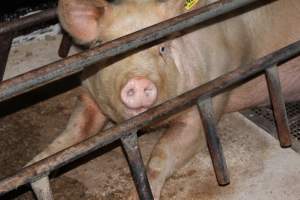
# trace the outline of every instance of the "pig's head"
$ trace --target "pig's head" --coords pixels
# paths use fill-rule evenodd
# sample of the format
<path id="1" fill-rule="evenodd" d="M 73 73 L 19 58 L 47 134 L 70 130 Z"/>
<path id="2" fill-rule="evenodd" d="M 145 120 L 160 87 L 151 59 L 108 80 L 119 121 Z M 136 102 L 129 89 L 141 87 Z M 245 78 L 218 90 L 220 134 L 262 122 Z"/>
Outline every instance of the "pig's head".
<path id="1" fill-rule="evenodd" d="M 78 44 L 89 44 L 96 41 L 106 41 L 117 38 L 132 32 L 161 21 L 177 14 L 184 8 L 184 0 L 59 0 L 58 7 L 58 15 L 62 26 L 73 38 Z"/>
<path id="2" fill-rule="evenodd" d="M 183 83 L 178 80 L 179 73 L 176 62 L 172 53 L 172 49 L 171 42 L 167 41 L 159 45 L 134 53 L 129 56 L 111 63 L 104 69 L 97 71 L 91 75 L 89 72 L 85 73 L 87 77 L 84 82 L 100 105 L 101 109 L 115 121 L 121 121 L 134 116 L 168 99 L 177 95 L 179 90 L 182 90 L 177 86 Z M 58 11 L 61 23 L 65 30 L 80 44 L 86 44 L 98 41 L 105 42 L 128 34 L 159 22 L 176 14 L 175 8 L 181 6 L 174 6 L 179 1 L 145 0 L 117 0 L 113 1 L 95 0 L 60 0 Z M 182 6 L 185 1 L 180 1 Z M 169 3 L 173 1 L 173 5 Z"/>

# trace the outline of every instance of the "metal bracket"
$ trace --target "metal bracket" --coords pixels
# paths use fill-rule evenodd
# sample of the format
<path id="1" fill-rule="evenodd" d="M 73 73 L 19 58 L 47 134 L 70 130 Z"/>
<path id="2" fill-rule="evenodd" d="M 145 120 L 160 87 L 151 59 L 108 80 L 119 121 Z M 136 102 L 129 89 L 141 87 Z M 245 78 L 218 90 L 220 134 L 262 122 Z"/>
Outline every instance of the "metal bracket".
<path id="1" fill-rule="evenodd" d="M 72 45 L 72 39 L 67 33 L 63 33 L 63 35 L 60 45 L 58 52 L 58 55 L 62 58 L 64 58 L 68 56 L 70 49 Z"/>
<path id="2" fill-rule="evenodd" d="M 138 144 L 137 136 L 137 132 L 133 132 L 133 133 L 127 136 L 121 138 L 122 144 L 127 157 L 128 161 L 132 174 L 135 185 L 140 199 L 143 200 L 152 200 L 154 199 L 152 193 L 149 182 L 147 177 L 146 172 Z"/>
<path id="3" fill-rule="evenodd" d="M 266 75 L 269 91 L 269 93 L 273 109 L 274 118 L 276 122 L 278 137 L 281 147 L 286 148 L 291 146 L 290 132 L 286 110 L 280 82 L 277 66 L 275 66 L 264 70 L 266 71 Z"/>
<path id="4" fill-rule="evenodd" d="M 211 97 L 207 98 L 209 99 L 202 100 L 198 100 L 198 106 L 200 113 L 204 129 L 207 145 L 209 150 L 213 165 L 216 177 L 219 185 L 224 186 L 229 184 L 230 182 L 229 174 L 223 152 L 221 143 L 217 133 L 216 123 L 214 117 Z"/>

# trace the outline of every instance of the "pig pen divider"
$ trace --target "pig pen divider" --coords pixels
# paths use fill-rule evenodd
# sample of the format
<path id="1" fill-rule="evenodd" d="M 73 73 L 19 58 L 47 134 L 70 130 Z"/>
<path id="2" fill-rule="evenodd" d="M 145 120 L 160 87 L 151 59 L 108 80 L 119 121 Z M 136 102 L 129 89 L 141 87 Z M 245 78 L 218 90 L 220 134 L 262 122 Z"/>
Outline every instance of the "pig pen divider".
<path id="1" fill-rule="evenodd" d="M 100 134 L 94 136 L 80 143 L 70 147 L 21 170 L 15 174 L 0 181 L 0 196 L 22 185 L 29 183 L 33 184 L 43 180 L 49 183 L 48 175 L 54 170 L 117 140 L 121 140 L 128 158 L 129 163 L 138 192 L 141 199 L 153 199 L 143 164 L 141 159 L 137 142 L 136 131 L 137 131 L 151 124 L 166 118 L 196 104 L 197 104 L 204 124 L 207 143 L 211 154 L 213 164 L 219 185 L 225 185 L 229 183 L 229 175 L 219 139 L 216 132 L 211 103 L 212 97 L 242 83 L 247 79 L 252 78 L 263 72 L 267 73 L 268 84 L 275 114 L 277 125 L 281 146 L 286 147 L 290 146 L 290 141 L 287 135 L 288 131 L 288 127 L 286 124 L 286 115 L 277 72 L 277 65 L 293 57 L 297 56 L 300 52 L 300 41 L 297 42 L 253 62 L 253 63 L 239 68 L 218 78 L 181 95 L 149 110 L 135 117 L 105 131 Z M 96 48 L 65 59 L 25 74 L 4 82 L 0 86 L 0 102 L 53 81 L 82 70 L 86 66 L 112 56 L 118 55 L 122 53 L 159 39 L 171 33 L 176 32 L 214 17 L 246 5 L 255 1 L 239 0 L 241 1 L 231 1 L 219 2 L 172 19 L 145 29 Z M 49 187 L 39 191 L 35 191 L 39 199 L 52 199 L 50 184 Z M 194 15 L 201 15 L 207 13 L 207 15 L 200 17 L 196 20 Z M 90 58 L 87 62 L 82 60 Z M 66 69 L 72 67 L 76 69 Z M 188 21 L 190 18 L 195 20 Z"/>
<path id="2" fill-rule="evenodd" d="M 1 45 L 0 52 L 0 81 L 2 81 L 6 66 L 7 61 L 12 43 L 13 39 L 20 34 L 22 34 L 22 31 L 25 29 L 31 28 L 33 32 L 35 26 L 54 20 L 56 20 L 57 16 L 56 13 L 56 9 L 49 9 L 27 16 L 26 16 L 20 19 L 9 22 L 4 22 L 0 24 L 0 47 Z M 64 50 L 59 50 L 62 51 Z"/>
<path id="3" fill-rule="evenodd" d="M 209 82 L 164 103 L 149 110 L 135 117 L 120 124 L 105 131 L 101 134 L 96 135 L 76 145 L 70 147 L 21 170 L 14 175 L 3 179 L 0 182 L 0 194 L 3 194 L 24 184 L 35 181 L 41 177 L 46 176 L 52 171 L 83 156 L 112 142 L 127 136 L 131 133 L 149 125 L 151 123 L 156 122 L 171 115 L 175 114 L 185 109 L 194 105 L 197 101 L 201 102 L 218 94 L 223 92 L 227 89 L 242 83 L 246 79 L 253 78 L 263 72 L 268 68 L 275 66 L 277 63 L 281 63 L 300 54 L 300 41 L 299 41 L 290 45 L 264 57 L 251 64 L 239 68 L 231 72 L 221 76 Z"/>
<path id="4" fill-rule="evenodd" d="M 22 35 L 23 30 L 30 29 L 30 32 L 34 31 L 34 30 L 39 28 L 39 25 L 51 22 L 57 22 L 57 16 L 56 9 L 52 8 L 52 9 L 43 10 L 43 11 L 9 22 L 5 22 L 0 24 L 0 46 L 1 44 L 0 53 L 0 81 L 2 81 L 4 74 L 9 54 L 12 44 L 13 39 L 19 35 Z M 67 56 L 72 45 L 72 41 L 71 37 L 67 34 L 63 32 L 63 37 L 60 45 L 58 51 L 58 55 L 63 58 L 67 57 Z"/>

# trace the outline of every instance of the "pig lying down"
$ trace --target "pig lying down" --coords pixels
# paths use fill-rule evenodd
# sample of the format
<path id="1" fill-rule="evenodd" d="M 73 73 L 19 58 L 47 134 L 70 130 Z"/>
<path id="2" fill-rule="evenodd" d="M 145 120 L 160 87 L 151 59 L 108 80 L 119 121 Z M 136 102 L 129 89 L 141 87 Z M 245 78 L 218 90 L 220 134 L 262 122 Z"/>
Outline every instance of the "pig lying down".
<path id="1" fill-rule="evenodd" d="M 77 105 L 70 118 L 67 126 L 63 133 L 41 153 L 34 158 L 31 163 L 46 157 L 97 133 L 110 121 L 118 123 L 137 115 L 152 107 L 202 84 L 246 63 L 300 39 L 300 27 L 297 23 L 300 19 L 300 0 L 278 0 L 252 11 L 206 27 L 162 43 L 151 48 L 134 53 L 127 57 L 101 63 L 84 72 L 82 80 L 86 92 L 79 96 Z M 94 0 L 60 0 L 58 7 L 59 18 L 62 26 L 74 39 L 78 44 L 91 45 L 99 41 L 104 42 L 117 38 L 175 16 L 186 12 L 184 6 L 185 0 L 118 0 L 114 1 Z M 147 173 L 154 197 L 158 200 L 165 181 L 173 174 L 175 170 L 181 167 L 198 152 L 200 145 L 203 145 L 203 130 L 200 117 L 197 108 L 193 107 L 165 121 L 169 127 L 155 146 L 147 165 Z M 264 76 L 261 76 L 232 91 L 214 98 L 213 102 L 216 115 L 218 119 L 226 112 L 232 112 L 269 102 L 267 89 Z M 296 66 L 300 60 L 296 58 L 280 67 L 280 76 L 284 93 L 286 100 L 291 101 L 299 99 L 299 86 L 296 81 L 300 76 L 300 69 Z M 34 188 L 44 187 L 42 181 L 33 184 Z M 208 0 L 202 0 L 197 4 L 204 5 L 213 2 Z M 102 70 L 97 70 L 97 66 L 110 65 Z M 133 192 L 129 199 L 136 199 L 137 195 Z"/>

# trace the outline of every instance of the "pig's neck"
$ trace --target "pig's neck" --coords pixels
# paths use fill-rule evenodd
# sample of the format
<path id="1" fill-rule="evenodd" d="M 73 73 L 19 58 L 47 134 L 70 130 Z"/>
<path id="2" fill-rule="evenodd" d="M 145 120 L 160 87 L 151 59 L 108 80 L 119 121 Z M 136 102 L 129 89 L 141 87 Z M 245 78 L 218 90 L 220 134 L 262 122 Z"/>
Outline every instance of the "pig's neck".
<path id="1" fill-rule="evenodd" d="M 172 41 L 171 47 L 172 55 L 181 76 L 179 81 L 182 81 L 180 93 L 181 92 L 188 89 L 191 89 L 217 77 L 248 61 L 251 50 L 251 46 L 247 41 L 242 44 L 238 44 L 246 37 L 247 33 L 242 29 L 227 29 L 225 25 L 218 24 L 220 25 L 215 25 L 192 32 Z"/>
<path id="2" fill-rule="evenodd" d="M 188 37 L 183 37 L 175 39 L 171 43 L 171 50 L 172 56 L 176 65 L 177 69 L 179 73 L 178 83 L 178 92 L 181 93 L 187 90 L 194 88 L 195 86 L 200 84 L 199 78 L 201 74 L 205 74 L 206 70 L 203 68 L 199 68 L 199 63 L 203 61 L 201 53 L 200 53 L 198 48 L 194 48 L 192 39 Z"/>
<path id="3" fill-rule="evenodd" d="M 204 27 L 183 36 L 172 41 L 171 49 L 176 64 L 181 76 L 182 86 L 181 90 L 190 89 L 229 71 L 248 62 L 258 58 L 299 39 L 300 27 L 296 25 L 300 20 L 300 10 L 298 0 L 289 0 L 287 1 L 276 1 L 253 11 L 244 14 L 207 27 Z M 201 1 L 204 5 L 213 1 Z M 291 24 L 295 24 L 293 27 Z"/>

